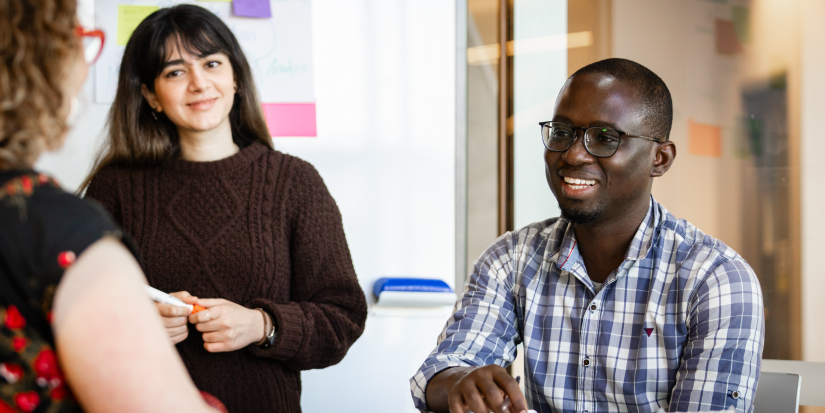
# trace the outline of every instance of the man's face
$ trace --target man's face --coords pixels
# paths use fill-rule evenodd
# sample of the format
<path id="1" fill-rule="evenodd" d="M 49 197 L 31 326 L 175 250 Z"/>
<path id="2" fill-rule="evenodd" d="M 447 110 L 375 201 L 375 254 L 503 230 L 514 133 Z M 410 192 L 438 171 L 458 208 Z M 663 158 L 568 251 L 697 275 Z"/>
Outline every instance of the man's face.
<path id="1" fill-rule="evenodd" d="M 651 174 L 656 156 L 656 143 L 644 139 L 623 137 L 616 153 L 608 158 L 596 157 L 587 152 L 584 146 L 582 132 L 577 129 L 577 139 L 566 152 L 554 152 L 545 149 L 546 179 L 558 202 L 563 216 L 578 224 L 604 223 L 624 217 L 630 212 L 648 203 L 651 186 Z M 629 134 L 650 136 L 648 128 L 644 126 L 644 118 L 636 91 L 632 88 L 609 76 L 600 74 L 593 74 L 574 77 L 564 87 L 556 103 L 553 120 L 584 128 L 599 126 L 610 127 Z"/>

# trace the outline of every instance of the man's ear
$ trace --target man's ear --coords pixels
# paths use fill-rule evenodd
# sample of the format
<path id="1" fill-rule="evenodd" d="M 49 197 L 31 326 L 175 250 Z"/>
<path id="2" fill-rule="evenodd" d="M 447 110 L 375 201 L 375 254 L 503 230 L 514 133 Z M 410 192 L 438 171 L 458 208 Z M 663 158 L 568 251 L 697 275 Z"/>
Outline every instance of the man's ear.
<path id="1" fill-rule="evenodd" d="M 665 174 L 673 164 L 676 156 L 676 145 L 671 141 L 667 141 L 657 145 L 658 147 L 656 151 L 653 167 L 651 173 L 651 177 L 659 177 Z"/>
<path id="2" fill-rule="evenodd" d="M 152 109 L 158 112 L 162 112 L 163 110 L 157 98 L 156 94 L 148 90 L 147 86 L 143 83 L 141 86 L 141 93 L 148 103 Z"/>

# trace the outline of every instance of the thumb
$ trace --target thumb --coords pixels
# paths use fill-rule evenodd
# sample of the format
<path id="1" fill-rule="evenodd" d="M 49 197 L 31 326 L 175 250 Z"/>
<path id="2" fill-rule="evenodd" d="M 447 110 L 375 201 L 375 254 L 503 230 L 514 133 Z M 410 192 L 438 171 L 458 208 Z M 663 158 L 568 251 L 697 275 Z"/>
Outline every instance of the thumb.
<path id="1" fill-rule="evenodd" d="M 183 301 L 188 304 L 195 304 L 198 300 L 197 296 L 193 296 L 186 291 L 182 291 L 178 292 L 170 293 L 170 295 L 177 298 L 182 300 Z"/>

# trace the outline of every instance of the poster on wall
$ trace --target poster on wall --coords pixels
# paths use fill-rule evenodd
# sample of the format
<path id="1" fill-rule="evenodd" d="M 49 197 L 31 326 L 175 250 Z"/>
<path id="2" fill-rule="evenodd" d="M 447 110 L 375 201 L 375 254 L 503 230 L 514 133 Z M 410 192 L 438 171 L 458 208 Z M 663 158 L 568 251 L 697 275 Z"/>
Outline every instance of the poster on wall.
<path id="1" fill-rule="evenodd" d="M 194 4 L 210 10 L 223 20 L 236 36 L 251 66 L 271 136 L 276 137 L 316 136 L 315 96 L 313 74 L 311 8 L 310 0 L 272 0 L 268 2 L 244 0 L 227 1 L 179 0 L 95 0 L 94 7 L 96 27 L 107 33 L 107 43 L 95 67 L 95 103 L 110 103 L 114 100 L 121 60 L 130 34 L 144 18 L 159 8 L 183 4 Z"/>

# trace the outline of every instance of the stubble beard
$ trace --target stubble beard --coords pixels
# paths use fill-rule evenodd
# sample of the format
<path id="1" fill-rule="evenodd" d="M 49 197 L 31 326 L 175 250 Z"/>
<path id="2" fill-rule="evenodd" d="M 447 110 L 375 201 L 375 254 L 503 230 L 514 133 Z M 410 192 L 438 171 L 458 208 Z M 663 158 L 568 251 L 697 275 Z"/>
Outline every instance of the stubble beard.
<path id="1" fill-rule="evenodd" d="M 571 206 L 564 206 L 559 202 L 559 207 L 561 211 L 562 218 L 566 219 L 575 225 L 586 225 L 591 224 L 599 220 L 604 214 L 605 210 L 604 206 L 600 203 L 588 209 Z"/>

